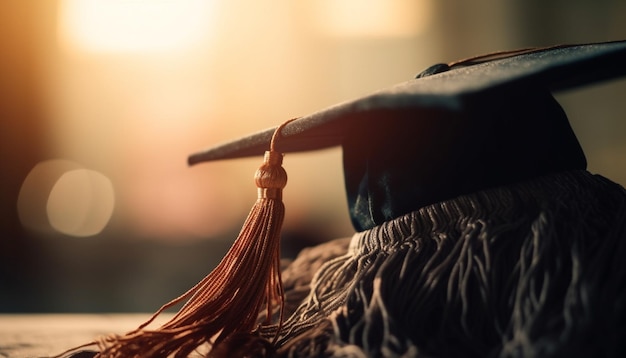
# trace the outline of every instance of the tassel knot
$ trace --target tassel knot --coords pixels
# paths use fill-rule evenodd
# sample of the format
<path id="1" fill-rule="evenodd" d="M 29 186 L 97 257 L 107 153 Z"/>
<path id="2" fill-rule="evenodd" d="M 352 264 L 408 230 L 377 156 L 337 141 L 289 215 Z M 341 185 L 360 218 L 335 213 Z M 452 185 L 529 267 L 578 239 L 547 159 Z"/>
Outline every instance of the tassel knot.
<path id="1" fill-rule="evenodd" d="M 255 181 L 258 188 L 269 189 L 278 189 L 282 190 L 287 184 L 287 174 L 281 165 L 282 163 L 282 154 L 274 151 L 266 151 L 265 154 L 263 163 L 255 173 Z"/>

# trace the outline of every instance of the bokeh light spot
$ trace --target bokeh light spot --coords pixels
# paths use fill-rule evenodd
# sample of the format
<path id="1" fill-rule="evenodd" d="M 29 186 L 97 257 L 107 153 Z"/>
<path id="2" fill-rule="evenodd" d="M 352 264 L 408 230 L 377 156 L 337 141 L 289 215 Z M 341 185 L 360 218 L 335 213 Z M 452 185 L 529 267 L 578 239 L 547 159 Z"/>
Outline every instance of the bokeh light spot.
<path id="1" fill-rule="evenodd" d="M 47 203 L 47 213 L 51 226 L 58 231 L 73 236 L 90 236 L 95 235 L 102 231 L 109 221 L 113 212 L 114 204 L 114 192 L 112 183 L 107 177 L 93 170 L 79 169 L 66 172 L 58 180 L 50 192 Z"/>
<path id="2" fill-rule="evenodd" d="M 45 234 L 59 232 L 69 235 L 82 237 L 96 235 L 104 229 L 112 216 L 115 202 L 115 195 L 112 183 L 107 177 L 96 171 L 85 169 L 75 162 L 62 159 L 55 159 L 41 162 L 34 166 L 24 180 L 21 187 L 17 202 L 18 217 L 22 225 L 29 230 Z"/>
<path id="3" fill-rule="evenodd" d="M 72 161 L 61 159 L 54 159 L 41 162 L 35 165 L 30 171 L 22 183 L 18 197 L 17 204 L 17 208 L 18 216 L 22 226 L 30 230 L 42 233 L 49 233 L 54 231 L 49 222 L 46 208 L 46 204 L 51 190 L 60 177 L 66 172 L 80 168 L 80 165 Z"/>

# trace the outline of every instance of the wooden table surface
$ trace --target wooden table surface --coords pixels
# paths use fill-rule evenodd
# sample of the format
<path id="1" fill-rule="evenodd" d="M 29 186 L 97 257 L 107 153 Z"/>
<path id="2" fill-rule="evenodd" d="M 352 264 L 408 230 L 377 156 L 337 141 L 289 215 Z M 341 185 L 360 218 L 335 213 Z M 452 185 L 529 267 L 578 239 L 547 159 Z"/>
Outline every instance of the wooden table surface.
<path id="1" fill-rule="evenodd" d="M 96 337 L 113 333 L 122 334 L 135 328 L 149 318 L 150 314 L 14 314 L 0 314 L 0 358 L 9 357 L 13 358 L 34 357 L 50 357 L 61 353 L 68 349 L 91 341 Z M 159 318 L 160 323 L 165 321 L 170 315 L 166 314 Z"/>

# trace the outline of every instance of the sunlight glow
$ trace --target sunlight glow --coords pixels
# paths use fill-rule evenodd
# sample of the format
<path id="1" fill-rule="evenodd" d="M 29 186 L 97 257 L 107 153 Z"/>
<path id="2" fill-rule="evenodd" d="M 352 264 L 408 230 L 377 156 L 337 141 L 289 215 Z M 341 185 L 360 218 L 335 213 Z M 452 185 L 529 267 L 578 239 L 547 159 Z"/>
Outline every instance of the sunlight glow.
<path id="1" fill-rule="evenodd" d="M 188 48 L 207 40 L 210 30 L 212 10 L 212 1 L 208 0 L 62 0 L 59 4 L 59 15 L 60 23 L 58 36 L 61 44 L 73 49 L 77 48 L 94 52 L 127 52 L 168 51 Z"/>
<path id="2" fill-rule="evenodd" d="M 318 31 L 327 35 L 342 37 L 394 37 L 411 36 L 421 33 L 429 25 L 432 15 L 432 5 L 431 0 L 321 0 L 313 3 L 315 6 L 313 10 L 315 26 Z"/>

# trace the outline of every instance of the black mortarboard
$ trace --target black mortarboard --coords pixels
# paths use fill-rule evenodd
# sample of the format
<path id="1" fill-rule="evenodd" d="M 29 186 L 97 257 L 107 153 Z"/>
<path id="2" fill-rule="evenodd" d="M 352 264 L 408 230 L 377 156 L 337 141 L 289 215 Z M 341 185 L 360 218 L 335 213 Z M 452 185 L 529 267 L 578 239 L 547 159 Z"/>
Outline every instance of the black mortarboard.
<path id="1" fill-rule="evenodd" d="M 626 41 L 605 43 L 561 46 L 497 54 L 469 59 L 446 65 L 434 65 L 412 80 L 352 101 L 342 103 L 300 118 L 286 125 L 276 146 L 278 152 L 306 151 L 339 145 L 343 147 L 345 181 L 352 220 L 357 231 L 365 230 L 429 204 L 473 192 L 555 172 L 587 168 L 585 157 L 562 109 L 550 93 L 580 86 L 626 74 Z M 189 156 L 189 164 L 213 160 L 260 155 L 267 149 L 275 127 Z"/>

